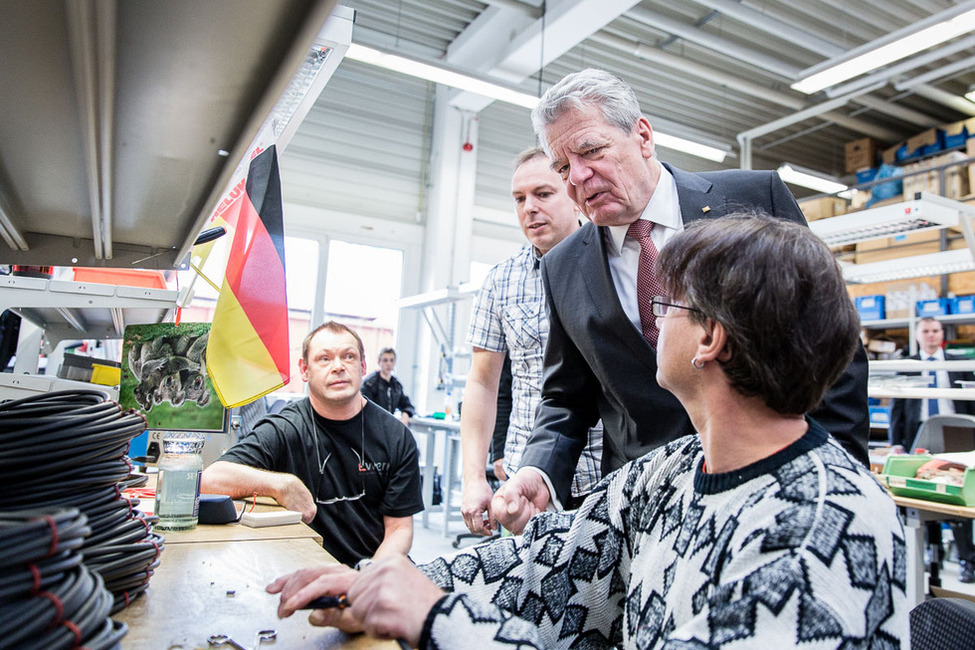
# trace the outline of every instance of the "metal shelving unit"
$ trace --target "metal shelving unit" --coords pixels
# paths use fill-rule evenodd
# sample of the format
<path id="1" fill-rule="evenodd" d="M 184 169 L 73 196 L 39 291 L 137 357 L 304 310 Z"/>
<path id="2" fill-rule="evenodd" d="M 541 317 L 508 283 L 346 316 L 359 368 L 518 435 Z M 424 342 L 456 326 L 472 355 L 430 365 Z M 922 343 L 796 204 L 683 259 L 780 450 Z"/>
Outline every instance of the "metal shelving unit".
<path id="1" fill-rule="evenodd" d="M 48 354 L 55 353 L 61 341 L 81 339 L 117 339 L 122 337 L 126 324 L 159 323 L 170 318 L 174 309 L 184 303 L 185 293 L 169 290 L 53 280 L 26 277 L 0 276 L 0 312 L 9 309 L 37 327 L 41 335 L 22 337 L 18 347 L 15 373 L 0 373 L 0 398 L 9 399 L 58 390 L 93 388 L 107 392 L 112 399 L 117 398 L 117 390 L 112 387 L 62 379 L 55 376 L 56 368 L 48 367 L 51 374 L 37 375 L 37 359 L 42 350 Z"/>
<path id="2" fill-rule="evenodd" d="M 9 309 L 44 330 L 47 344 L 52 348 L 63 339 L 108 339 L 121 337 L 127 324 L 140 323 L 157 323 L 166 320 L 180 303 L 180 292 L 168 290 L 9 276 L 5 276 L 0 279 L 0 311 Z"/>
<path id="3" fill-rule="evenodd" d="M 864 210 L 815 221 L 809 224 L 810 229 L 831 246 L 851 244 L 897 235 L 961 227 L 968 249 L 946 250 L 936 253 L 863 264 L 840 262 L 847 283 L 870 283 L 975 270 L 975 206 L 932 194 L 920 192 L 911 200 Z"/>
<path id="4" fill-rule="evenodd" d="M 439 370 L 439 383 L 438 390 L 443 389 L 450 391 L 463 388 L 466 384 L 466 375 L 455 374 L 454 361 L 460 358 L 469 357 L 469 353 L 455 349 L 456 344 L 455 337 L 457 303 L 463 300 L 470 299 L 481 287 L 466 283 L 458 286 L 449 286 L 445 288 L 401 298 L 397 304 L 400 309 L 419 309 L 432 333 L 441 353 L 441 366 Z"/>

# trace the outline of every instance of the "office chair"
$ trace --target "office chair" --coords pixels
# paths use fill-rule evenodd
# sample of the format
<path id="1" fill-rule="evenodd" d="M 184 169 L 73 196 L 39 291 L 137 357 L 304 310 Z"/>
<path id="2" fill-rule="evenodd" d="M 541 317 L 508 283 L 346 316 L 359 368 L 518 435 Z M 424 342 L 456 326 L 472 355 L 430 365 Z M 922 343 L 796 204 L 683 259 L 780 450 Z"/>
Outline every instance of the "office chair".
<path id="1" fill-rule="evenodd" d="M 910 612 L 909 617 L 911 644 L 912 650 L 966 650 L 972 648 L 972 641 L 975 636 L 975 602 L 959 598 L 932 598 L 914 607 Z"/>
<path id="2" fill-rule="evenodd" d="M 964 451 L 970 451 L 975 449 L 975 416 L 965 414 L 939 415 L 928 418 L 922 425 L 911 447 L 911 453 L 916 453 L 915 449 L 924 449 L 930 453 L 938 453 Z"/>

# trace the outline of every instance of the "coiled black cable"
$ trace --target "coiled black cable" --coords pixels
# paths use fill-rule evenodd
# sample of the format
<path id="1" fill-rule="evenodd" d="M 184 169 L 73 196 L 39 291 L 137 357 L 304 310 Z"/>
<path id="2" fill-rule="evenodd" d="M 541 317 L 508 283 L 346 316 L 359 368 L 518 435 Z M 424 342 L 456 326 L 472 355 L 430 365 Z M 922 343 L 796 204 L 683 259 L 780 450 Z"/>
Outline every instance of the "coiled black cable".
<path id="1" fill-rule="evenodd" d="M 98 575 L 113 596 L 108 605 L 112 614 L 119 611 L 146 588 L 163 548 L 163 538 L 153 532 L 151 524 L 157 520 L 133 508 L 134 502 L 122 496 L 120 485 L 148 480 L 130 478 L 133 466 L 125 455 L 131 440 L 145 430 L 145 418 L 138 413 L 123 410 L 99 390 L 53 392 L 0 404 L 0 510 L 22 511 L 37 508 L 76 508 L 87 516 L 88 533 L 78 549 L 85 565 Z M 0 593 L 11 588 L 0 581 Z M 113 636 L 114 630 L 106 632 L 106 639 Z"/>
<path id="2" fill-rule="evenodd" d="M 61 509 L 40 509 L 0 513 L 0 574 L 6 582 L 0 601 L 3 605 L 3 615 L 0 619 L 0 647 L 57 649 L 81 647 L 110 649 L 117 647 L 127 628 L 107 618 L 115 602 L 114 596 L 105 587 L 103 578 L 80 561 L 79 544 L 90 531 L 86 516 L 75 508 Z M 25 577 L 13 590 L 9 577 Z"/>

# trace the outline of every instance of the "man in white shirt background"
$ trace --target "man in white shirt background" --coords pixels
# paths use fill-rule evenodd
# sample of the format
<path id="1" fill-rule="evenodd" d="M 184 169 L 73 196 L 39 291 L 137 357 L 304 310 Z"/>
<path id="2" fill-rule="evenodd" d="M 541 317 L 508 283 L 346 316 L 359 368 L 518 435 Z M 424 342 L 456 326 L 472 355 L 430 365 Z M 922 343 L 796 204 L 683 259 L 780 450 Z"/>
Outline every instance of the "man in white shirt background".
<path id="1" fill-rule="evenodd" d="M 975 402 L 964 400 L 936 399 L 893 399 L 892 403 L 889 430 L 889 440 L 892 448 L 899 451 L 910 451 L 921 424 L 933 415 L 960 414 L 975 415 Z M 945 352 L 943 348 L 945 337 L 943 324 L 935 318 L 925 317 L 918 322 L 916 333 L 919 352 L 910 358 L 927 361 L 960 360 L 966 358 Z M 975 549 L 972 542 L 972 520 L 950 521 L 960 561 L 959 580 L 966 583 L 975 583 Z M 975 374 L 968 372 L 950 372 L 946 370 L 931 371 L 930 387 L 947 388 L 958 387 L 957 380 L 975 380 Z M 927 527 L 930 562 L 939 564 L 943 558 L 940 523 L 935 522 Z"/>

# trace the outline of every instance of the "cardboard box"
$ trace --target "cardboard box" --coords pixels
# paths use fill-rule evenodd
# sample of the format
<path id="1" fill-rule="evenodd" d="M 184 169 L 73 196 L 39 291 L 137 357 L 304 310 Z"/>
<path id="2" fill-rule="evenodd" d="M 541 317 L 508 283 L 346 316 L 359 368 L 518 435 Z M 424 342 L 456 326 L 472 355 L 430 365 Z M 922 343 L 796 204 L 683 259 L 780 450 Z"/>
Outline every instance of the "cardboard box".
<path id="1" fill-rule="evenodd" d="M 948 198 L 957 199 L 968 195 L 971 190 L 971 165 L 959 165 L 944 170 L 945 189 L 944 196 Z"/>
<path id="2" fill-rule="evenodd" d="M 944 148 L 949 149 L 965 146 L 966 140 L 975 136 L 975 117 L 944 125 L 943 127 L 944 135 Z"/>
<path id="3" fill-rule="evenodd" d="M 970 190 L 969 170 L 966 165 L 961 162 L 967 159 L 967 155 L 959 151 L 955 151 L 930 158 L 920 162 L 904 165 L 903 169 L 905 175 L 915 172 L 921 172 L 903 178 L 903 195 L 905 200 L 913 200 L 916 192 L 925 192 L 942 195 L 949 198 L 959 198 L 968 194 Z M 941 181 L 944 176 L 944 189 L 942 193 Z M 932 169 L 945 166 L 953 165 L 942 169 Z"/>
<path id="4" fill-rule="evenodd" d="M 909 164 L 903 166 L 904 175 L 903 180 L 903 199 L 909 201 L 914 199 L 916 193 L 922 192 L 938 194 L 940 188 L 938 174 L 929 170 L 930 166 L 927 162 L 918 162 Z"/>
<path id="5" fill-rule="evenodd" d="M 862 209 L 864 209 L 871 196 L 871 192 L 867 190 L 854 189 L 849 206 L 847 210 L 848 213 Z"/>
<path id="6" fill-rule="evenodd" d="M 878 148 L 875 140 L 871 138 L 865 138 L 846 143 L 845 148 L 845 171 L 848 173 L 853 173 L 861 169 L 875 167 L 876 165 Z"/>
<path id="7" fill-rule="evenodd" d="M 910 318 L 914 316 L 916 299 L 938 298 L 940 288 L 927 282 L 914 280 L 884 283 L 885 305 L 886 318 Z"/>
<path id="8" fill-rule="evenodd" d="M 897 348 L 897 345 L 894 341 L 877 339 L 872 339 L 867 342 L 867 351 L 885 354 L 889 354 L 895 352 Z"/>
<path id="9" fill-rule="evenodd" d="M 857 243 L 855 263 L 860 264 L 887 260 L 939 252 L 941 248 L 939 230 L 927 230 L 922 232 L 898 235 L 893 237 L 880 238 Z"/>
<path id="10" fill-rule="evenodd" d="M 814 221 L 820 219 L 841 215 L 846 212 L 847 204 L 845 199 L 834 197 L 820 197 L 820 198 L 804 200 L 797 202 L 807 221 Z"/>
<path id="11" fill-rule="evenodd" d="M 941 128 L 936 127 L 927 130 L 907 140 L 907 157 L 927 155 L 933 154 L 943 149 L 943 139 L 944 133 Z"/>

